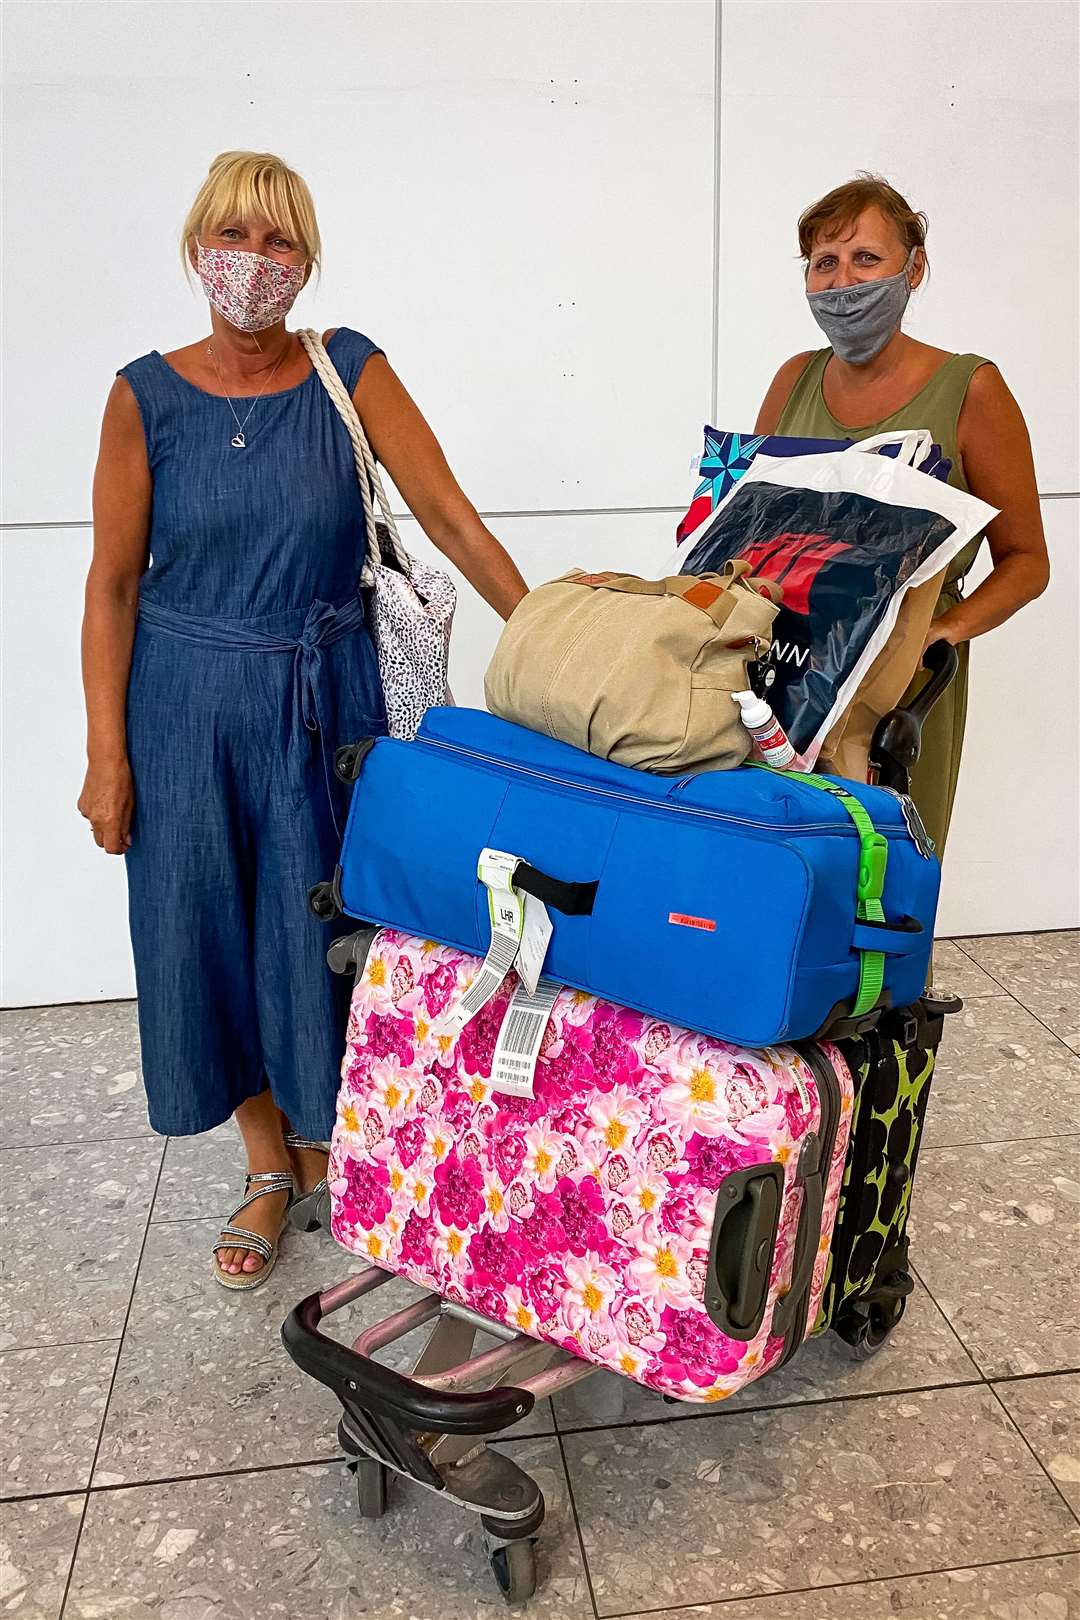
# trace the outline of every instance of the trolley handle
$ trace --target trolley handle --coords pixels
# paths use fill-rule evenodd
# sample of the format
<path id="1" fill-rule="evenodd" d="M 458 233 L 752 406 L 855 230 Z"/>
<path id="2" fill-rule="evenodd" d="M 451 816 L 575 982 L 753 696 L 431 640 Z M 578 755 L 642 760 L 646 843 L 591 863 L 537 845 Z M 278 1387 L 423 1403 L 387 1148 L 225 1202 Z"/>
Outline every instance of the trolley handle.
<path id="1" fill-rule="evenodd" d="M 533 1409 L 534 1397 L 528 1390 L 505 1386 L 481 1392 L 448 1392 L 433 1390 L 322 1334 L 318 1328 L 323 1312 L 318 1292 L 302 1300 L 288 1316 L 281 1329 L 282 1342 L 291 1358 L 305 1373 L 327 1386 L 347 1406 L 370 1411 L 414 1430 L 463 1435 L 484 1435 L 516 1424 Z"/>
<path id="2" fill-rule="evenodd" d="M 872 777 L 882 785 L 904 793 L 910 792 L 910 772 L 921 755 L 923 726 L 932 708 L 955 677 L 960 662 L 954 645 L 942 640 L 931 644 L 923 653 L 921 666 L 930 672 L 930 678 L 906 707 L 893 709 L 880 719 L 874 732 L 869 753 Z"/>

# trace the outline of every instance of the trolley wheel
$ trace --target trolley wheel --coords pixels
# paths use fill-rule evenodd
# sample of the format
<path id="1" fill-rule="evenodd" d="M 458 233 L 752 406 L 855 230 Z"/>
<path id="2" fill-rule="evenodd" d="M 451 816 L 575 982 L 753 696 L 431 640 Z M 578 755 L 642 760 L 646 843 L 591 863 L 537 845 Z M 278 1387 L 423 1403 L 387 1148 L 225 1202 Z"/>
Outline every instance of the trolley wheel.
<path id="1" fill-rule="evenodd" d="M 314 885 L 308 892 L 308 905 L 313 915 L 321 921 L 332 921 L 342 914 L 334 892 L 334 885 L 330 882 L 324 881 Z"/>
<path id="2" fill-rule="evenodd" d="M 491 1554 L 490 1564 L 500 1591 L 508 1604 L 513 1605 L 524 1603 L 534 1595 L 537 1587 L 537 1569 L 536 1544 L 535 1539 L 527 1538 L 506 1543 Z"/>
<path id="3" fill-rule="evenodd" d="M 901 1297 L 885 1303 L 875 1302 L 867 1307 L 857 1308 L 836 1323 L 838 1333 L 851 1347 L 853 1359 L 857 1361 L 867 1360 L 879 1350 L 903 1316 L 907 1298 Z"/>
<path id="4" fill-rule="evenodd" d="M 366 738 L 357 743 L 345 745 L 337 749 L 334 756 L 334 771 L 339 780 L 349 785 L 353 784 L 359 777 L 365 759 L 373 744 L 373 738 Z"/>
<path id="5" fill-rule="evenodd" d="M 377 1520 L 384 1516 L 388 1502 L 388 1469 L 373 1458 L 359 1457 L 355 1467 L 357 1501 L 360 1514 L 364 1519 Z"/>

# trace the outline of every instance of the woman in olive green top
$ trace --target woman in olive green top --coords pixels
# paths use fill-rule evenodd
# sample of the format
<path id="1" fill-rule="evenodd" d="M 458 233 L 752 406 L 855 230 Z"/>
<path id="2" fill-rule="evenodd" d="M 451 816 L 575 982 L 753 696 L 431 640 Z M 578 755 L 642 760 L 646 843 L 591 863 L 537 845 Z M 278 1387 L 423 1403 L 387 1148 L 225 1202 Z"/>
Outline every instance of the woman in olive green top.
<path id="1" fill-rule="evenodd" d="M 959 649 L 960 673 L 926 725 L 922 757 L 913 776 L 913 794 L 939 853 L 943 852 L 955 794 L 967 707 L 968 641 L 1000 625 L 1047 587 L 1049 568 L 1028 433 L 1020 410 L 994 363 L 975 355 L 950 353 L 907 336 L 899 327 L 909 295 L 926 274 L 926 219 L 880 178 L 862 176 L 830 193 L 800 216 L 798 233 L 811 312 L 833 346 L 793 356 L 777 372 L 758 414 L 756 433 L 858 440 L 886 430 L 926 428 L 952 464 L 949 482 L 984 499 L 1001 512 L 986 531 L 994 567 L 988 578 L 965 598 L 960 587 L 982 539 L 971 542 L 951 565 L 927 641 L 946 639 Z"/>

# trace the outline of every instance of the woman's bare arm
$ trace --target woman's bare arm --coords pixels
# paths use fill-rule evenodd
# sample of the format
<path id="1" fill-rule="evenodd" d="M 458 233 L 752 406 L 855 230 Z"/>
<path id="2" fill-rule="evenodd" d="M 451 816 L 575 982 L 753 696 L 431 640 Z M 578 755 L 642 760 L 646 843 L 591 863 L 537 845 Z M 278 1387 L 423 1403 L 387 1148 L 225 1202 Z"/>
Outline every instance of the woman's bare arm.
<path id="1" fill-rule="evenodd" d="M 373 355 L 364 368 L 353 398 L 377 459 L 385 466 L 409 508 L 432 543 L 450 559 L 472 586 L 504 618 L 508 618 L 528 588 L 507 552 L 487 528 L 459 486 L 430 427 L 383 355 Z"/>
<path id="2" fill-rule="evenodd" d="M 117 378 L 106 405 L 93 489 L 94 549 L 86 586 L 82 641 L 82 659 L 87 718 L 87 773 L 79 803 L 80 812 L 91 822 L 97 844 L 111 854 L 120 854 L 128 847 L 134 799 L 126 743 L 126 699 L 141 574 L 146 564 L 152 487 L 141 420 L 134 396 L 127 382 Z"/>
<path id="3" fill-rule="evenodd" d="M 988 525 L 987 536 L 994 565 L 992 572 L 968 597 L 933 622 L 928 640 L 966 641 L 995 628 L 1044 591 L 1049 581 L 1049 559 L 1044 535 L 1029 436 L 1021 410 L 996 367 L 987 363 L 973 374 L 958 423 L 958 443 L 970 492 L 998 508 L 1001 514 Z"/>
<path id="4" fill-rule="evenodd" d="M 811 357 L 813 351 L 804 351 L 785 361 L 774 377 L 759 410 L 754 430 L 758 434 L 773 435 L 795 384 Z"/>

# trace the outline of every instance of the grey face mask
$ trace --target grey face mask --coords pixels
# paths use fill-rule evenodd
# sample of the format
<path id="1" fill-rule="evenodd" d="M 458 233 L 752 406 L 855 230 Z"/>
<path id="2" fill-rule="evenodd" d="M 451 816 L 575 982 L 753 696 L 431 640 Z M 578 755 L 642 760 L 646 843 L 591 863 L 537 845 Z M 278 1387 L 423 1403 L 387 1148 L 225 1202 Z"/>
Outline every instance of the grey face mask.
<path id="1" fill-rule="evenodd" d="M 829 340 L 834 352 L 840 359 L 852 364 L 866 363 L 880 352 L 899 327 L 911 293 L 908 273 L 916 250 L 912 249 L 903 270 L 894 276 L 807 294 L 807 301 L 814 319 Z"/>

